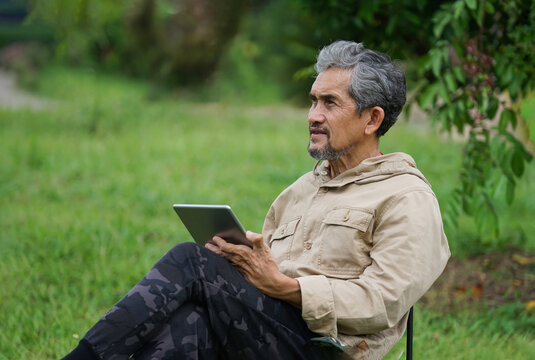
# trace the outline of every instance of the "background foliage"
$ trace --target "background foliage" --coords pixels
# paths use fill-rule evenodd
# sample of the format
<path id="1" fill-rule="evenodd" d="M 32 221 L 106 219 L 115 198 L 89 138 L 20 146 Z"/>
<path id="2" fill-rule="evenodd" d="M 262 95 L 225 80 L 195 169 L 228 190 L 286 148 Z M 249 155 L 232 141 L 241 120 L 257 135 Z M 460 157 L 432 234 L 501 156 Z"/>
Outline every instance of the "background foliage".
<path id="1" fill-rule="evenodd" d="M 174 0 L 137 0 L 133 1 L 119 0 L 30 0 L 31 15 L 30 20 L 43 23 L 55 29 L 58 41 L 57 56 L 76 64 L 98 64 L 102 67 L 125 71 L 131 74 L 146 76 L 165 83 L 184 84 L 205 79 L 212 74 L 218 64 L 222 54 L 237 31 L 245 5 L 244 0 L 214 1 Z"/>
<path id="2" fill-rule="evenodd" d="M 53 44 L 54 33 L 51 29 L 45 26 L 41 23 L 23 24 L 28 12 L 26 0 L 2 0 L 0 3 L 0 48 L 1 48 L 14 42 L 27 41 L 37 41 L 48 44 Z"/>
<path id="3" fill-rule="evenodd" d="M 535 27 L 535 3 L 528 1 L 457 1 L 442 5 L 433 17 L 433 36 L 435 44 L 422 60 L 420 72 L 426 79 L 417 96 L 420 106 L 429 111 L 445 130 L 450 132 L 454 129 L 468 138 L 465 146 L 458 186 L 451 198 L 445 220 L 452 226 L 456 226 L 456 218 L 461 211 L 473 216 L 481 232 L 486 234 L 483 239 L 495 239 L 500 227 L 500 217 L 495 204 L 500 201 L 513 202 L 516 181 L 522 177 L 527 162 L 531 161 L 532 156 L 525 148 L 534 149 L 528 135 L 526 123 L 519 112 L 521 99 L 525 99 L 535 84 L 535 69 L 527 64 L 535 63 L 535 35 L 532 31 Z"/>
<path id="4" fill-rule="evenodd" d="M 313 165 L 306 153 L 305 108 L 292 106 L 305 104 L 312 79 L 311 65 L 320 47 L 340 38 L 364 41 L 367 46 L 390 53 L 406 69 L 412 105 L 402 120 L 380 141 L 383 152 L 402 151 L 410 153 L 431 182 L 441 204 L 455 261 L 474 261 L 472 255 L 492 252 L 490 259 L 516 251 L 509 274 L 497 264 L 482 262 L 480 271 L 464 275 L 476 284 L 455 283 L 448 293 L 437 294 L 440 301 L 464 293 L 473 306 L 465 309 L 455 302 L 455 313 L 448 313 L 439 300 L 434 307 L 416 306 L 416 352 L 421 358 L 498 359 L 531 359 L 533 352 L 534 302 L 518 289 L 533 289 L 534 216 L 535 168 L 528 160 L 535 133 L 535 102 L 530 92 L 533 85 L 533 2 L 516 0 L 400 1 L 299 0 L 201 1 L 155 0 L 0 0 L 0 41 L 40 40 L 55 56 L 48 66 L 42 48 L 16 43 L 0 54 L 0 64 L 18 71 L 20 81 L 54 102 L 42 109 L 0 109 L 0 246 L 0 294 L 0 359 L 27 358 L 58 358 L 74 345 L 85 330 L 147 271 L 165 250 L 188 236 L 169 206 L 175 201 L 231 203 L 247 227 L 259 231 L 268 205 L 279 192 Z M 486 276 L 506 289 L 508 302 L 477 303 L 478 281 Z M 6 4 L 29 5 L 30 17 L 5 24 Z M 404 345 L 401 341 L 387 359 L 400 359 Z M 41 29 L 21 37 L 17 29 Z M 149 78 L 150 83 L 133 77 Z"/>
<path id="5" fill-rule="evenodd" d="M 314 162 L 306 153 L 307 133 L 305 110 L 281 104 L 266 106 L 220 103 L 199 103 L 176 95 L 148 100 L 146 82 L 96 72 L 91 70 L 48 67 L 41 73 L 40 94 L 54 100 L 53 106 L 42 109 L 0 109 L 0 267 L 0 359 L 59 359 L 71 349 L 90 326 L 140 278 L 162 254 L 179 241 L 190 238 L 171 207 L 175 202 L 230 203 L 247 229 L 260 231 L 265 214 L 273 199 L 290 183 L 313 166 Z M 442 313 L 439 303 L 434 311 L 421 303 L 416 306 L 415 353 L 424 359 L 531 359 L 534 349 L 534 316 L 522 302 L 475 312 L 459 310 L 452 314 Z M 440 202 L 444 203 L 453 188 L 461 157 L 461 144 L 419 125 L 401 122 L 381 142 L 384 152 L 401 151 L 411 153 L 432 184 Z M 519 185 L 519 198 L 504 215 L 504 234 L 513 234 L 521 225 L 529 235 L 535 231 L 532 215 L 534 210 L 535 168 L 526 168 L 527 181 Z M 471 228 L 462 223 L 464 233 L 450 239 L 453 252 L 459 257 L 481 248 L 467 246 Z M 515 244 L 525 251 L 535 251 L 535 237 L 530 236 Z M 404 346 L 402 340 L 387 359 L 399 359 Z"/>
<path id="6" fill-rule="evenodd" d="M 458 217 L 462 211 L 474 218 L 484 243 L 496 241 L 500 228 L 500 215 L 497 209 L 497 202 L 513 202 L 516 182 L 522 177 L 526 164 L 533 158 L 526 148 L 535 151 L 527 125 L 519 111 L 521 101 L 527 97 L 535 83 L 535 71 L 532 65 L 535 61 L 535 5 L 534 1 L 472 0 L 442 1 L 353 1 L 339 0 L 331 1 L 295 0 L 310 11 L 311 15 L 319 18 L 322 25 L 316 36 L 325 39 L 329 37 L 357 39 L 373 48 L 382 49 L 405 60 L 412 86 L 411 100 L 417 102 L 445 132 L 455 131 L 466 139 L 457 187 L 450 198 L 445 216 L 446 226 L 451 229 L 456 228 Z"/>

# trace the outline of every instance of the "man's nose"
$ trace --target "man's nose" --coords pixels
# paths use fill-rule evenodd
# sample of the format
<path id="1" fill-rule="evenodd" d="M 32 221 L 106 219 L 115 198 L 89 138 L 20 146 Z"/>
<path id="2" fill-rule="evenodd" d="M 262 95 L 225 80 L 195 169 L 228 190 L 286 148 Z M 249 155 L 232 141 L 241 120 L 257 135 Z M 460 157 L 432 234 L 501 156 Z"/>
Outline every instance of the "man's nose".
<path id="1" fill-rule="evenodd" d="M 309 124 L 316 123 L 321 123 L 325 122 L 325 118 L 324 113 L 321 108 L 321 105 L 317 104 L 312 106 L 311 107 L 308 114 L 308 122 Z"/>

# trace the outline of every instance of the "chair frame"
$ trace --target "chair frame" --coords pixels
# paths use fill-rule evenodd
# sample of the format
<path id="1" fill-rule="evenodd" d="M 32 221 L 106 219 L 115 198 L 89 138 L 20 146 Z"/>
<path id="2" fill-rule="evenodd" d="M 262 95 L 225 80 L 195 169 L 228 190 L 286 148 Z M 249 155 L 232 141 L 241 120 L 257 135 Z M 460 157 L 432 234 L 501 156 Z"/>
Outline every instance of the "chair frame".
<path id="1" fill-rule="evenodd" d="M 413 307 L 411 307 L 409 313 L 408 319 L 407 321 L 406 352 L 406 360 L 412 360 L 413 348 Z"/>

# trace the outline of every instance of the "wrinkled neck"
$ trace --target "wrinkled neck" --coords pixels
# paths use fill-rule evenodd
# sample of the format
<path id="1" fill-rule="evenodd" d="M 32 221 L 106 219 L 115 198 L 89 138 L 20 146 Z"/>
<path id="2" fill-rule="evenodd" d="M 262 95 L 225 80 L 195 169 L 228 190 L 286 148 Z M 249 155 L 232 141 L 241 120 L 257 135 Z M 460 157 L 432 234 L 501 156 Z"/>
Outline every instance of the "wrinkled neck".
<path id="1" fill-rule="evenodd" d="M 378 140 L 374 140 L 376 141 L 371 141 L 365 146 L 362 144 L 359 145 L 347 153 L 336 160 L 329 160 L 330 173 L 330 177 L 334 178 L 340 174 L 359 165 L 363 161 L 368 158 L 375 157 L 381 155 L 378 146 Z"/>

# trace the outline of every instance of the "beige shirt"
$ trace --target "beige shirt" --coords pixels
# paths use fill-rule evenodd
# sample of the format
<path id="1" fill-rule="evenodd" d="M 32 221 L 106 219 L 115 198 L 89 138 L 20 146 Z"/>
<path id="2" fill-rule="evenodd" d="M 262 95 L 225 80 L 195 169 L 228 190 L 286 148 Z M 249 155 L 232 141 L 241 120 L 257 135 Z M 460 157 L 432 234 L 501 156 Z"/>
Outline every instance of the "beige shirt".
<path id="1" fill-rule="evenodd" d="M 339 340 L 353 359 L 381 359 L 404 334 L 408 310 L 429 288 L 443 270 L 450 255 L 447 240 L 444 234 L 438 202 L 430 186 L 409 155 L 394 153 L 364 160 L 361 164 L 331 179 L 327 162 L 318 163 L 312 172 L 307 173 L 280 194 L 269 210 L 263 228 L 264 239 L 271 249 L 282 273 L 299 280 L 302 294 L 302 315 L 311 330 L 323 336 L 330 336 Z"/>

